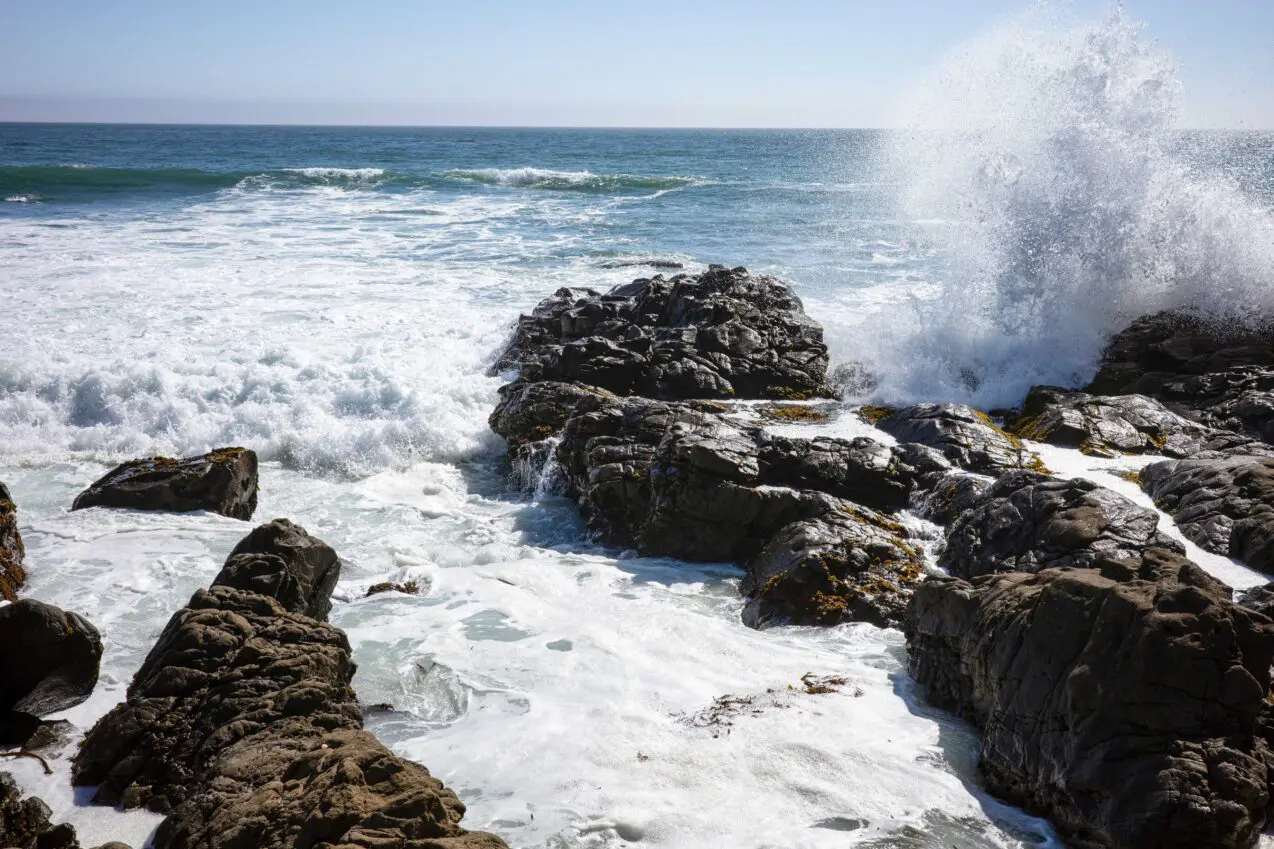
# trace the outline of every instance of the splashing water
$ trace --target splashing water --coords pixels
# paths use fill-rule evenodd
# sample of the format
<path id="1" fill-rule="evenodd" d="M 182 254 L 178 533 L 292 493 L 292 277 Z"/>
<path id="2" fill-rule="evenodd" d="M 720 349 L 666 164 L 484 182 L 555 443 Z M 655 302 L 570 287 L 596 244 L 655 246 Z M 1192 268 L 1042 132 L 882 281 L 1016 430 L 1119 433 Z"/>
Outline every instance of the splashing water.
<path id="1" fill-rule="evenodd" d="M 1054 9 L 1037 7 L 955 52 L 905 105 L 904 132 L 890 138 L 881 152 L 882 165 L 900 184 L 901 213 L 921 228 L 940 256 L 937 293 L 891 312 L 891 332 L 879 334 L 866 358 L 882 372 L 881 395 L 891 399 L 958 399 L 989 406 L 1015 404 L 1034 383 L 1080 385 L 1092 376 L 1105 338 L 1139 315 L 1169 308 L 1189 308 L 1218 319 L 1245 321 L 1270 308 L 1274 295 L 1274 216 L 1221 177 L 1204 176 L 1173 157 L 1180 85 L 1171 59 L 1144 39 L 1139 25 L 1117 9 L 1098 23 L 1076 24 Z"/>

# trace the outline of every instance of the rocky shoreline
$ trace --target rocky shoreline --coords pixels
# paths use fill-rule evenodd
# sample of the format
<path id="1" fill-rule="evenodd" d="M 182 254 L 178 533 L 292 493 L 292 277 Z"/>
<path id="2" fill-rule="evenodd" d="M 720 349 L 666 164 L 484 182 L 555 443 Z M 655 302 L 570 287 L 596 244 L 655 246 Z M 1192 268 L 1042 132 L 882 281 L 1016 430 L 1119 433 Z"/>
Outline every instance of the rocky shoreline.
<path id="1" fill-rule="evenodd" d="M 702 274 L 640 279 L 606 292 L 562 288 L 522 318 L 492 372 L 513 374 L 490 418 L 521 486 L 573 498 L 596 540 L 644 554 L 741 565 L 742 620 L 752 628 L 861 622 L 904 631 L 911 674 L 934 705 L 965 717 L 981 734 L 980 780 L 993 795 L 1049 819 L 1072 848 L 1253 847 L 1269 819 L 1274 781 L 1273 584 L 1240 596 L 1187 558 L 1186 547 L 1159 528 L 1159 514 L 1091 481 L 1053 475 L 1031 443 L 1073 448 L 1096 457 L 1150 456 L 1137 482 L 1194 545 L 1274 575 L 1274 332 L 1219 333 L 1184 313 L 1146 316 L 1112 339 L 1095 380 L 1083 390 L 1036 386 L 1017 410 L 987 413 L 954 403 L 858 408 L 862 436 L 797 435 L 842 409 L 841 393 L 870 387 L 870 369 L 858 366 L 831 375 L 822 330 L 783 281 L 714 265 Z M 397 757 L 363 728 L 349 641 L 327 621 L 342 564 L 335 550 L 297 525 L 280 518 L 256 528 L 229 552 L 219 575 L 172 616 L 119 704 L 89 730 L 73 759 L 73 783 L 95 789 L 93 803 L 165 814 L 153 843 L 158 849 L 317 846 L 476 849 L 506 846 L 498 836 L 463 830 L 464 804 L 422 766 Z M 90 696 L 103 646 L 91 622 L 20 595 L 26 571 L 16 507 L 0 485 L 0 609 L 0 651 L 5 660 L 0 725 L 11 755 L 36 756 L 41 738 L 66 732 L 43 718 Z M 201 510 L 249 521 L 257 506 L 257 457 L 247 448 L 223 448 L 200 457 L 135 459 L 86 488 L 70 509 Z M 0 845 L 57 849 L 78 847 L 74 832 L 0 773 Z"/>

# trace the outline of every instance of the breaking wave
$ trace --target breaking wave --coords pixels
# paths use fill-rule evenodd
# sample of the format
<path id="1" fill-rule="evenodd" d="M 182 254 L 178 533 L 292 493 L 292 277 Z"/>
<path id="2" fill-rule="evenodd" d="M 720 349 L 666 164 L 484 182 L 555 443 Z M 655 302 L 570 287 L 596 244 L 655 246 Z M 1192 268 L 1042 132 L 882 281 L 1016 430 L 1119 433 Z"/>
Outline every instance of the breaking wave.
<path id="1" fill-rule="evenodd" d="M 521 168 L 491 168 L 445 171 L 438 176 L 450 179 L 471 181 L 493 186 L 599 193 L 629 190 L 665 190 L 704 184 L 708 181 L 696 177 L 682 176 L 648 176 L 629 174 L 598 174 L 587 171 L 571 172 L 525 167 Z"/>

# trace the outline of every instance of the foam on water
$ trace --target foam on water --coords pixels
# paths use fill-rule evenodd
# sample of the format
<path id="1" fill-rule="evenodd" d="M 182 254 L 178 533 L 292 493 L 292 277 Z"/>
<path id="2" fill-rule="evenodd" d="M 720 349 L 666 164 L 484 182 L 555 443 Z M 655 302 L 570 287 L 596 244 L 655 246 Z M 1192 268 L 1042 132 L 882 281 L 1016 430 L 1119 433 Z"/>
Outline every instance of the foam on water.
<path id="1" fill-rule="evenodd" d="M 933 273 L 940 295 L 892 307 L 882 319 L 889 331 L 862 339 L 861 353 L 882 372 L 881 396 L 894 400 L 964 400 L 990 407 L 1016 404 L 1032 384 L 1078 385 L 1092 376 L 1104 339 L 1140 314 L 1184 306 L 1218 319 L 1241 321 L 1268 310 L 1274 301 L 1274 216 L 1219 175 L 1195 172 L 1176 158 L 1173 128 L 1180 86 L 1169 58 L 1144 40 L 1139 27 L 1119 9 L 1097 23 L 1076 23 L 1049 4 L 1036 9 L 963 46 L 906 100 L 900 120 L 910 130 L 891 137 L 882 154 L 882 168 L 899 182 L 901 213 L 906 219 L 942 222 L 922 230 L 939 251 Z"/>

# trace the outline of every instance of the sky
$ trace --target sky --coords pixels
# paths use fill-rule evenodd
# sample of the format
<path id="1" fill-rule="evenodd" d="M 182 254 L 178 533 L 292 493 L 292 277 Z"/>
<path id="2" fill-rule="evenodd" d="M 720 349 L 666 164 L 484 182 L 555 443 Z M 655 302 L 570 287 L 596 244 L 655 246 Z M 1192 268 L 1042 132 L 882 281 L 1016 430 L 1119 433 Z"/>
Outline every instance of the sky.
<path id="1" fill-rule="evenodd" d="M 649 0 L 637 4 L 600 0 L 221 0 L 215 3 L 171 0 L 0 0 L 0 121 L 48 121 L 573 126 L 888 127 L 892 105 L 905 88 L 961 43 L 1027 6 L 1028 0 Z M 1124 6 L 1178 62 L 1184 89 L 1182 126 L 1274 128 L 1274 0 L 1125 0 Z M 1072 0 L 1076 14 L 1094 18 L 1110 7 L 1110 0 Z"/>

